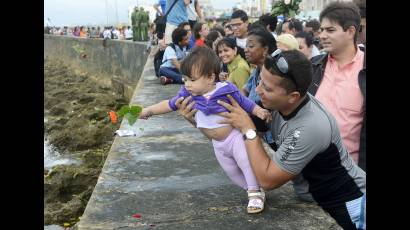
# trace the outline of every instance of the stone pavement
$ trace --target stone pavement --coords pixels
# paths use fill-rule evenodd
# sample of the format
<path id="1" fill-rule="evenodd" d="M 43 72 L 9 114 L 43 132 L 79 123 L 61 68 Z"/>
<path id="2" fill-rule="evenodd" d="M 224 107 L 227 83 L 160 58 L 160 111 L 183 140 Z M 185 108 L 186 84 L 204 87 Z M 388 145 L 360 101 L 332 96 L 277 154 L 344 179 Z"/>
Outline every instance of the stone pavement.
<path id="1" fill-rule="evenodd" d="M 139 120 L 131 127 L 125 119 L 122 123 L 121 129 L 133 130 L 138 135 L 129 137 L 116 137 L 110 151 L 96 186 L 78 225 L 78 229 L 220 229 L 309 229 L 313 230 L 324 229 L 341 229 L 334 221 L 316 205 L 299 201 L 295 196 L 289 183 L 276 190 L 267 192 L 267 199 L 265 210 L 259 214 L 246 214 L 247 196 L 245 191 L 231 183 L 219 165 L 214 155 L 211 142 L 189 123 L 175 112 L 167 114 L 153 117 L 148 120 Z M 152 62 L 154 50 L 148 59 L 131 103 L 147 106 L 169 98 L 179 90 L 179 85 L 161 85 L 155 76 Z M 140 214 L 140 218 L 133 217 L 134 214 Z"/>

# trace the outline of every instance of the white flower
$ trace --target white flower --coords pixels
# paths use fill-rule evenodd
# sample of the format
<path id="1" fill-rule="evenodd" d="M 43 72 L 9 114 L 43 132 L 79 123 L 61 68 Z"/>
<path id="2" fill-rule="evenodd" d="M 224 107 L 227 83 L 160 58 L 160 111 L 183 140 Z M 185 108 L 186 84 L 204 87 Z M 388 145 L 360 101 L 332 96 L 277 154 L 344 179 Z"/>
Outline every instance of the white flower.
<path id="1" fill-rule="evenodd" d="M 291 3 L 291 0 L 284 0 L 284 2 L 287 6 L 288 5 Z"/>

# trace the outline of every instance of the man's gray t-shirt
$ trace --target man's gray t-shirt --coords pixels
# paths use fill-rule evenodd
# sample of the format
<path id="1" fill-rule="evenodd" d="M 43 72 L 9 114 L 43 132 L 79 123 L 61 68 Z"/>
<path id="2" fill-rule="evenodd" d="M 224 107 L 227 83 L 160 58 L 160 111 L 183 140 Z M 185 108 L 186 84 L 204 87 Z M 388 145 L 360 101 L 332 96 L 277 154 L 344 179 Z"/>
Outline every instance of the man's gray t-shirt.
<path id="1" fill-rule="evenodd" d="M 355 164 L 342 143 L 339 130 L 333 116 L 325 110 L 322 104 L 309 93 L 303 103 L 293 112 L 287 116 L 282 116 L 277 110 L 272 113 L 273 118 L 270 124 L 270 128 L 276 149 L 273 159 L 278 166 L 283 170 L 296 176 L 293 180 L 293 185 L 296 193 L 300 195 L 311 195 L 316 202 L 321 206 L 328 207 L 352 200 L 361 196 L 366 190 L 366 173 Z"/>

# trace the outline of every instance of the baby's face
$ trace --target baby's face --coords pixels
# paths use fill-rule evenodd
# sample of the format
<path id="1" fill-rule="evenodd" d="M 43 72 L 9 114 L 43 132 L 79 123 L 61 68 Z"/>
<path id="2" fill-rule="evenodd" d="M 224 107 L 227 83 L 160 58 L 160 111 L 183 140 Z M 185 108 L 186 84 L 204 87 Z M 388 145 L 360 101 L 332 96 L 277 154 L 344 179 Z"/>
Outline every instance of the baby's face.
<path id="1" fill-rule="evenodd" d="M 187 76 L 183 75 L 183 79 L 185 84 L 185 87 L 190 94 L 194 96 L 204 95 L 212 90 L 213 90 L 213 86 L 215 85 L 214 78 L 215 77 L 204 75 L 206 76 Z"/>

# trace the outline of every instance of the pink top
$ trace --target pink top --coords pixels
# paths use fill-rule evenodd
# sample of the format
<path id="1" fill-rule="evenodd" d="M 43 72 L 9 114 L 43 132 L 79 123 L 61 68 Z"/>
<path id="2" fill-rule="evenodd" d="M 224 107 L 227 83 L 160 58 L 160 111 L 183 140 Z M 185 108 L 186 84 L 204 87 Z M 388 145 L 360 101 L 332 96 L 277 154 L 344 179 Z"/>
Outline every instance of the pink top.
<path id="1" fill-rule="evenodd" d="M 355 162 L 357 163 L 358 159 L 360 139 L 360 134 L 363 118 L 363 96 L 360 90 L 358 82 L 358 74 L 361 69 L 363 69 L 364 52 L 357 48 L 357 53 L 351 62 L 340 68 L 339 67 L 335 59 L 329 55 L 323 79 L 319 87 L 315 96 L 335 118 L 340 131 L 343 142 Z"/>

